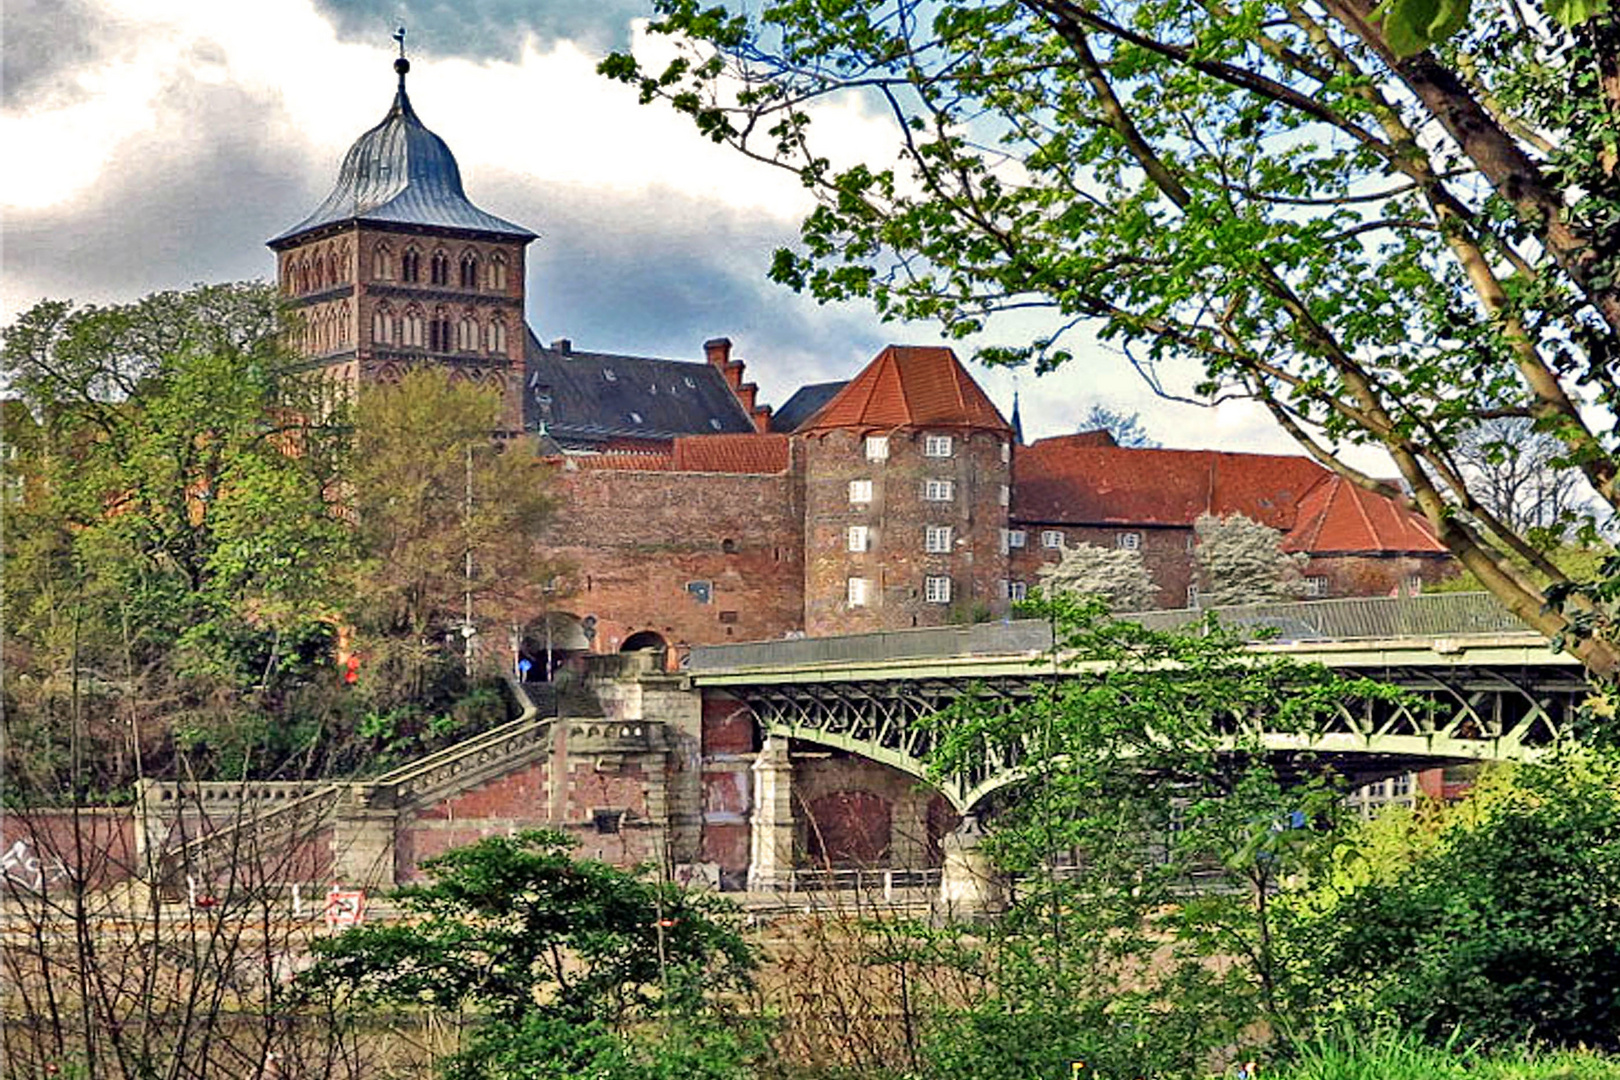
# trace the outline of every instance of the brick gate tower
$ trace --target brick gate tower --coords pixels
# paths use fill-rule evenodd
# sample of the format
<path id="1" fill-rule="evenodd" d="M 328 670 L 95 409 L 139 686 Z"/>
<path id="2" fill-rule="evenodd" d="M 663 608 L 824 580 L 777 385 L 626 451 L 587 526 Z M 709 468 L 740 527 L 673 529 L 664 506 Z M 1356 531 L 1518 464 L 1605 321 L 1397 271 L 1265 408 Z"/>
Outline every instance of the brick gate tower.
<path id="1" fill-rule="evenodd" d="M 395 380 L 410 368 L 430 363 L 501 392 L 505 405 L 504 434 L 521 433 L 525 331 L 524 250 L 536 234 L 478 209 L 465 195 L 458 166 L 446 143 L 422 124 L 408 100 L 405 83 L 410 64 L 404 56 L 402 31 L 396 96 L 386 117 L 349 148 L 333 191 L 308 218 L 267 243 L 277 253 L 279 287 L 303 318 L 298 348 L 312 363 L 352 390 L 364 384 Z"/>

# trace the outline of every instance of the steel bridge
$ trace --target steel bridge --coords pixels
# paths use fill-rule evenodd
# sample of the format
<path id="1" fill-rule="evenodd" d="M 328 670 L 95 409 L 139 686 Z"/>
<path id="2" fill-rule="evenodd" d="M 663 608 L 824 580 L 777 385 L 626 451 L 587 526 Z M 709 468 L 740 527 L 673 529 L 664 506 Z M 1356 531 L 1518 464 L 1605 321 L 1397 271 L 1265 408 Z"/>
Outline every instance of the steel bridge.
<path id="1" fill-rule="evenodd" d="M 1346 701 L 1322 729 L 1310 735 L 1269 730 L 1246 733 L 1245 746 L 1257 742 L 1284 760 L 1310 754 L 1360 784 L 1411 770 L 1472 761 L 1533 760 L 1566 738 L 1588 689 L 1580 663 L 1521 626 L 1487 594 L 1440 594 L 1408 598 L 1341 600 L 1217 609 L 1223 624 L 1252 630 L 1254 654 L 1279 654 L 1401 686 L 1411 699 L 1401 703 Z M 1051 651 L 1051 628 L 1044 621 L 1012 621 L 837 637 L 693 647 L 688 668 L 694 686 L 722 690 L 744 701 L 767 733 L 847 751 L 922 778 L 935 737 L 922 721 L 972 690 L 1000 699 L 1024 699 L 1076 667 L 1061 667 Z M 988 761 L 940 786 L 961 813 L 1019 777 L 1015 760 Z M 1160 629 L 1192 624 L 1203 612 L 1158 612 L 1122 616 Z"/>

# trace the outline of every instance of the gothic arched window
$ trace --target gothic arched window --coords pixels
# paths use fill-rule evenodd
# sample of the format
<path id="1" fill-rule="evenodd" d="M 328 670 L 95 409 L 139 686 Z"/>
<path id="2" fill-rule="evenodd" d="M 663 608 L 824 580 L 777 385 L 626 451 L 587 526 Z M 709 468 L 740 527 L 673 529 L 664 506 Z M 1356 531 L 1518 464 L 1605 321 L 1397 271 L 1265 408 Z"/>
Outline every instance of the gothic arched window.
<path id="1" fill-rule="evenodd" d="M 374 313 L 372 331 L 373 342 L 386 344 L 391 342 L 392 322 L 391 312 L 387 305 L 382 305 Z"/>
<path id="2" fill-rule="evenodd" d="M 407 248 L 401 258 L 401 279 L 406 282 L 414 283 L 420 280 L 419 264 L 420 260 L 420 253 L 414 248 Z"/>
<path id="3" fill-rule="evenodd" d="M 460 265 L 460 286 L 465 289 L 476 289 L 478 285 L 478 259 L 475 253 L 470 250 L 462 254 Z"/>
<path id="4" fill-rule="evenodd" d="M 448 284 L 448 273 L 449 259 L 443 251 L 436 251 L 431 258 L 430 277 L 431 284 L 442 286 Z"/>
<path id="5" fill-rule="evenodd" d="M 470 316 L 463 316 L 458 322 L 456 330 L 456 347 L 458 351 L 476 351 L 479 337 L 477 322 Z"/>
<path id="6" fill-rule="evenodd" d="M 502 254 L 497 253 L 492 258 L 489 266 L 488 277 L 488 288 L 492 291 L 505 291 L 507 287 L 507 266 L 505 258 Z"/>
<path id="7" fill-rule="evenodd" d="M 374 249 L 372 261 L 372 273 L 373 279 L 383 281 L 391 280 L 393 271 L 391 253 L 388 245 L 379 243 Z"/>
<path id="8" fill-rule="evenodd" d="M 487 351 L 497 354 L 504 354 L 506 350 L 506 328 L 503 321 L 497 318 L 490 322 L 487 332 Z"/>
<path id="9" fill-rule="evenodd" d="M 407 346 L 420 348 L 423 344 L 423 318 L 419 309 L 411 308 L 406 311 L 402 321 L 401 344 Z"/>

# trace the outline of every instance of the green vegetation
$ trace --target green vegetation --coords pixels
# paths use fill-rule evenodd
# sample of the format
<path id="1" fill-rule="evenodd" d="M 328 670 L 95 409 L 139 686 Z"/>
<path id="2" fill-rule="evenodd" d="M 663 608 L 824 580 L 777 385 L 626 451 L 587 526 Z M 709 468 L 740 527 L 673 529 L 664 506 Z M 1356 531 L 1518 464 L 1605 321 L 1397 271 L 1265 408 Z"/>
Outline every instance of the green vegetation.
<path id="1" fill-rule="evenodd" d="M 502 408 L 496 394 L 425 373 L 349 402 L 286 350 L 288 320 L 269 286 L 222 285 L 154 295 L 134 304 L 100 307 L 43 301 L 4 330 L 3 371 L 16 397 L 6 407 L 7 493 L 1 508 L 6 545 L 4 649 L 5 762 L 8 798 L 119 797 L 137 777 L 294 778 L 378 769 L 504 718 L 507 704 L 482 667 L 467 677 L 458 633 L 467 588 L 498 656 L 507 638 L 508 599 L 556 572 L 530 550 L 552 507 L 548 477 L 520 443 L 499 454 L 489 438 Z M 357 681 L 348 685 L 342 661 L 358 659 Z"/>

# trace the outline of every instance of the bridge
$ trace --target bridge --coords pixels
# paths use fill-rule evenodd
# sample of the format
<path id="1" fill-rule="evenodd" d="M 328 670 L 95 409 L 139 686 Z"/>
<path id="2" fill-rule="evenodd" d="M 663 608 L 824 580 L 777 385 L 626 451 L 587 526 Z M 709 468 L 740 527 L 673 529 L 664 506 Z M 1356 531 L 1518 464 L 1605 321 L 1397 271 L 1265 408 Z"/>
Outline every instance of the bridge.
<path id="1" fill-rule="evenodd" d="M 1249 632 L 1256 655 L 1283 655 L 1400 686 L 1410 693 L 1406 703 L 1345 702 L 1323 730 L 1309 736 L 1281 731 L 1254 732 L 1267 750 L 1280 756 L 1311 752 L 1359 784 L 1410 771 L 1470 761 L 1535 759 L 1567 736 L 1587 689 L 1580 664 L 1519 623 L 1487 593 L 1459 593 L 1400 598 L 1355 599 L 1217 608 L 1221 623 Z M 922 778 L 934 738 L 921 720 L 944 709 L 971 688 L 1001 698 L 1029 697 L 1043 682 L 1064 676 L 1051 653 L 1052 631 L 1045 621 L 1025 620 L 833 637 L 693 647 L 688 666 L 690 681 L 699 689 L 724 692 L 743 700 L 766 733 L 849 752 Z M 1017 774 L 1009 762 L 989 762 L 944 784 L 941 791 L 959 813 L 967 813 Z M 1121 616 L 1159 630 L 1195 624 L 1204 612 L 1158 611 Z"/>

